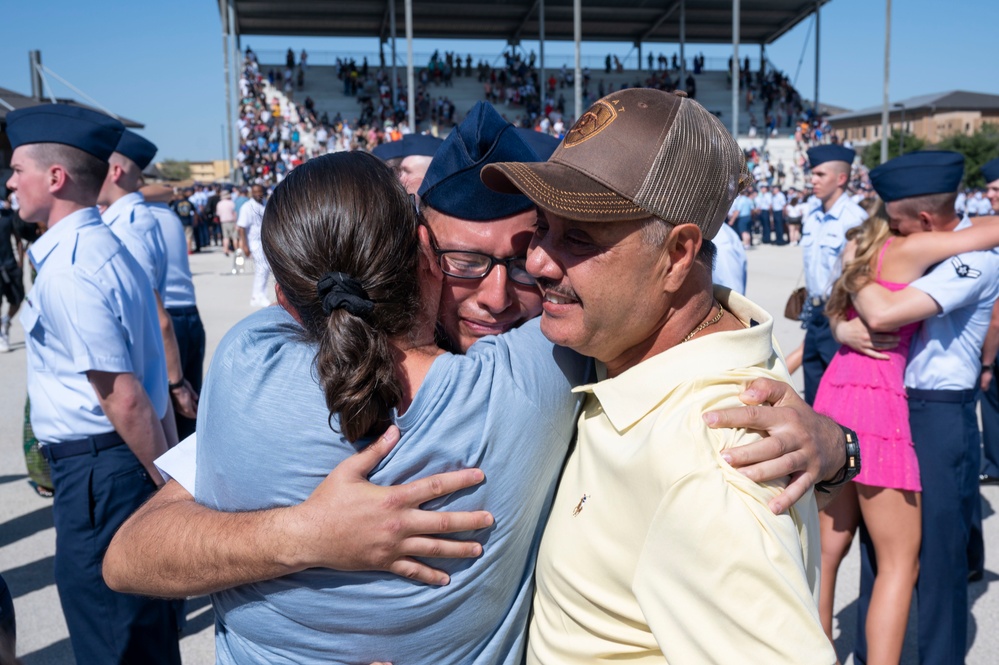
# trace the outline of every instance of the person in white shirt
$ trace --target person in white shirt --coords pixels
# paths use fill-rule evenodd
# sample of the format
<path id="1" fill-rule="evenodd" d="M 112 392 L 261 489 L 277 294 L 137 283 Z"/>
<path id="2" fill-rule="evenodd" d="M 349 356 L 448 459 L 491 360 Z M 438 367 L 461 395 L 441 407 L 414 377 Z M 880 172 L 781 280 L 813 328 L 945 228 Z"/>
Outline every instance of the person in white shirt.
<path id="1" fill-rule="evenodd" d="M 270 273 L 270 269 L 262 250 L 260 239 L 260 230 L 264 212 L 264 203 L 265 191 L 262 185 L 257 184 L 252 187 L 251 194 L 251 199 L 240 208 L 236 225 L 239 229 L 241 250 L 247 255 L 252 255 L 254 262 L 254 278 L 250 302 L 251 306 L 265 307 L 271 304 L 266 292 L 266 288 Z"/>

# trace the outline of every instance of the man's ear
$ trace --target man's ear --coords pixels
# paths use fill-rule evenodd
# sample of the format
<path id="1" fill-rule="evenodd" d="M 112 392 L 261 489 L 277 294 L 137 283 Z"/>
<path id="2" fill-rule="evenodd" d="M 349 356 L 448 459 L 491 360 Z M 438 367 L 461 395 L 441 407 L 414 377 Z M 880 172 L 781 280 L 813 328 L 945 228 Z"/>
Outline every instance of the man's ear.
<path id="1" fill-rule="evenodd" d="M 933 223 L 934 217 L 930 212 L 926 211 L 919 211 L 918 217 L 921 227 L 925 231 L 934 231 Z"/>
<path id="2" fill-rule="evenodd" d="M 695 224 L 682 224 L 673 228 L 668 237 L 666 251 L 661 260 L 668 260 L 669 265 L 665 266 L 666 272 L 666 280 L 664 284 L 667 290 L 674 291 L 683 283 L 693 266 L 702 243 L 702 235 L 700 230 Z"/>

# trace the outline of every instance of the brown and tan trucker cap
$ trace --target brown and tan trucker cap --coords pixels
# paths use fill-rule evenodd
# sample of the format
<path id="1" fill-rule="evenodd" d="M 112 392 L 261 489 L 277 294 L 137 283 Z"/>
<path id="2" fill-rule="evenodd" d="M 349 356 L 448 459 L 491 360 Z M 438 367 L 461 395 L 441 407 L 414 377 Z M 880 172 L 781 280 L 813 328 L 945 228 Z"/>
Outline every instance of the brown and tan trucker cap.
<path id="1" fill-rule="evenodd" d="M 597 101 L 578 119 L 548 161 L 540 163 L 501 162 L 488 165 L 481 172 L 482 181 L 497 192 L 524 194 L 541 208 L 568 219 L 592 222 L 613 222 L 638 220 L 653 216 L 672 224 L 695 223 L 709 240 L 717 233 L 742 185 L 749 180 L 744 157 L 735 139 L 714 115 L 681 92 L 669 93 L 652 89 L 632 88 L 613 93 Z"/>

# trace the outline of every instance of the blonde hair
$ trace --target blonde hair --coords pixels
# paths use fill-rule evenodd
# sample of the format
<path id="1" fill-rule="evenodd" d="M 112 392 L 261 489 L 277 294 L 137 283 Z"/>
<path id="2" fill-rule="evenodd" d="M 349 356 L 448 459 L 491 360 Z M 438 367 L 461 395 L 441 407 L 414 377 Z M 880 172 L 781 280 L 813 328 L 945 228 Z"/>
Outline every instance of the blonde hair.
<path id="1" fill-rule="evenodd" d="M 860 225 L 848 231 L 846 235 L 847 240 L 855 242 L 855 251 L 854 258 L 845 264 L 841 274 L 835 283 L 825 309 L 826 316 L 845 319 L 851 306 L 851 296 L 873 280 L 872 271 L 876 269 L 877 258 L 885 242 L 892 233 L 888 221 L 884 204 L 878 197 L 862 201 L 861 205 L 868 213 L 868 219 Z"/>

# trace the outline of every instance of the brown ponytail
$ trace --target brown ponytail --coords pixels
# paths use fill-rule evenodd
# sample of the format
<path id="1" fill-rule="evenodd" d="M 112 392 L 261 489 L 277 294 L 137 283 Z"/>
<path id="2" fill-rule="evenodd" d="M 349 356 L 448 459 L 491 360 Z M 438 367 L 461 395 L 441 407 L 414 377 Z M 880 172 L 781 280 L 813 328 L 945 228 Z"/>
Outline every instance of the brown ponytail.
<path id="1" fill-rule="evenodd" d="M 340 152 L 315 158 L 292 170 L 274 192 L 266 206 L 261 232 L 264 253 L 289 304 L 297 310 L 304 328 L 306 340 L 318 345 L 315 368 L 331 414 L 339 414 L 342 434 L 351 442 L 386 426 L 403 392 L 394 370 L 390 338 L 403 335 L 414 327 L 419 311 L 417 220 L 407 195 L 391 171 L 375 157 L 363 152 Z M 338 304 L 320 293 L 319 283 L 331 273 L 341 273 L 371 306 L 349 307 Z"/>

